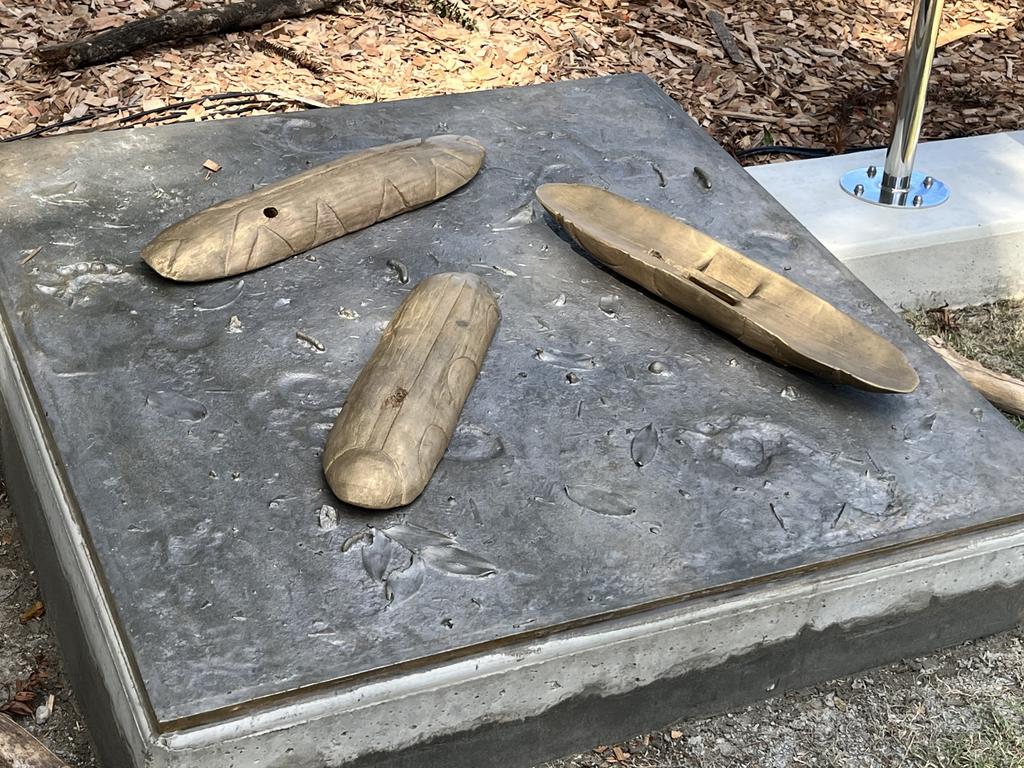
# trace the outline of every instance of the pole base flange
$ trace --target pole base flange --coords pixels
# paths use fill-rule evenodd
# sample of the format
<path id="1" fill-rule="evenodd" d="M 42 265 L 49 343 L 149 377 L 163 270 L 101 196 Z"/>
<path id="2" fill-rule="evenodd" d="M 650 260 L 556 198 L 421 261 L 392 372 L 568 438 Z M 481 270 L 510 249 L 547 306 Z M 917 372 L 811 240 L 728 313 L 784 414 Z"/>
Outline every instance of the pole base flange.
<path id="1" fill-rule="evenodd" d="M 869 203 L 886 207 L 901 208 L 928 208 L 940 205 L 949 199 L 950 190 L 943 182 L 921 171 L 912 172 L 909 188 L 902 192 L 883 190 L 882 183 L 883 174 L 879 168 L 875 166 L 848 171 L 840 180 L 840 184 L 844 191 L 857 198 Z"/>

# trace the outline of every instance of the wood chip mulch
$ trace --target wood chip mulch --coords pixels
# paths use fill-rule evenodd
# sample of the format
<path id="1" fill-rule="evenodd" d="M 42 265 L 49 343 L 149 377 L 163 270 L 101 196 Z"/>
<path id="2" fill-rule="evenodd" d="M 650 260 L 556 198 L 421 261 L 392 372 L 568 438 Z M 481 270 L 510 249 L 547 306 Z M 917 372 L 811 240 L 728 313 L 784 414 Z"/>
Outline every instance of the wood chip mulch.
<path id="1" fill-rule="evenodd" d="M 57 121 L 81 118 L 71 130 L 124 125 L 126 117 L 142 110 L 159 110 L 130 124 L 186 120 L 403 98 L 636 71 L 648 73 L 724 146 L 736 150 L 767 144 L 842 149 L 885 144 L 913 0 L 782 0 L 647 2 L 619 0 L 475 0 L 469 4 L 476 29 L 472 31 L 437 16 L 416 0 L 343 3 L 328 12 L 248 31 L 147 49 L 114 63 L 68 72 L 50 71 L 33 62 L 31 51 L 39 44 L 66 40 L 170 9 L 200 9 L 202 0 L 30 0 L 0 3 L 0 139 Z M 1024 0 L 948 0 L 922 138 L 936 139 L 1024 128 Z M 260 90 L 265 96 L 200 102 L 169 112 L 159 109 L 170 103 L 217 93 Z"/>

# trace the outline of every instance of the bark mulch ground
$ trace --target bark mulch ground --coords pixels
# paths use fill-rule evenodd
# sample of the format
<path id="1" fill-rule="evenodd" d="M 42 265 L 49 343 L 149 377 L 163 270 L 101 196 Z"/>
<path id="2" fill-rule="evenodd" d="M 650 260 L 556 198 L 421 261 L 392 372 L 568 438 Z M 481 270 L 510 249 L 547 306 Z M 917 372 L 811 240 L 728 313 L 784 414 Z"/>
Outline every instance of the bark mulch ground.
<path id="1" fill-rule="evenodd" d="M 85 118 L 75 129 L 111 126 L 136 112 L 220 92 L 271 91 L 258 103 L 234 101 L 199 103 L 130 123 L 185 120 L 306 108 L 312 103 L 337 105 L 552 81 L 630 71 L 647 72 L 724 146 L 738 150 L 769 143 L 837 150 L 884 144 L 913 0 L 749 0 L 744 2 L 585 0 L 478 0 L 469 4 L 474 31 L 439 17 L 418 0 L 340 3 L 333 11 L 268 25 L 263 29 L 150 48 L 113 63 L 70 72 L 55 72 L 33 62 L 32 51 L 41 44 L 66 40 L 171 8 L 200 8 L 205 2 L 166 0 L 8 0 L 0 4 L 0 138 L 64 119 Z M 1024 127 L 1020 105 L 1024 102 L 1024 0 L 948 0 L 923 137 L 946 138 Z"/>

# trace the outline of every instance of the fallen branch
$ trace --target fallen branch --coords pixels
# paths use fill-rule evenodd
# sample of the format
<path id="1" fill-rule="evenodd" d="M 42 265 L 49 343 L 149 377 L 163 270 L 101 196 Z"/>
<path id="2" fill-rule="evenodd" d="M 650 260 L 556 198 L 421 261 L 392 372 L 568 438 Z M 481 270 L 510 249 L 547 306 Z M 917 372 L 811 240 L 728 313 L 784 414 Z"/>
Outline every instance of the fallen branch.
<path id="1" fill-rule="evenodd" d="M 475 31 L 476 26 L 469 12 L 468 5 L 462 0 L 426 0 L 439 17 L 446 18 L 459 24 L 464 28 L 470 31 Z"/>
<path id="2" fill-rule="evenodd" d="M 995 25 L 991 23 L 981 22 L 969 22 L 952 29 L 941 30 L 936 42 L 936 49 L 938 49 L 972 35 L 992 30 Z"/>
<path id="3" fill-rule="evenodd" d="M 296 17 L 319 11 L 338 4 L 339 0 L 241 0 L 221 6 L 194 11 L 168 12 L 155 17 L 136 20 L 80 40 L 43 46 L 35 49 L 35 55 L 41 62 L 67 69 L 74 69 L 115 60 L 140 48 L 177 39 L 243 30 L 281 19 Z"/>
<path id="4" fill-rule="evenodd" d="M 719 12 L 715 10 L 709 10 L 707 16 L 708 20 L 729 58 L 735 63 L 740 64 L 745 62 L 736 42 L 735 38 L 726 23 L 724 16 Z"/>
<path id="5" fill-rule="evenodd" d="M 149 116 L 178 112 L 184 115 L 184 109 L 194 104 L 209 102 L 233 105 L 248 105 L 249 109 L 264 108 L 278 103 L 295 102 L 313 108 L 328 108 L 329 105 L 295 94 L 290 94 L 278 91 L 265 90 L 248 92 L 230 92 L 206 95 L 193 99 L 173 102 L 149 109 L 128 114 L 111 121 L 78 131 L 101 130 L 114 127 L 121 127 L 142 121 Z M 52 131 L 72 126 L 101 117 L 116 114 L 126 108 L 123 104 L 87 113 L 78 117 L 39 126 L 29 131 L 0 139 L 0 143 L 10 142 L 30 138 Z M 259 101 L 260 96 L 269 97 L 270 101 Z M 225 113 L 218 110 L 217 115 Z"/>
<path id="6" fill-rule="evenodd" d="M 27 731 L 19 726 L 6 715 L 0 714 L 0 765 L 11 768 L 68 768 L 67 764 L 59 759 Z"/>
<path id="7" fill-rule="evenodd" d="M 685 38 L 658 30 L 654 30 L 650 34 L 668 43 L 684 50 L 693 52 L 703 57 L 711 59 L 715 58 L 715 54 L 712 50 Z M 634 26 L 631 23 L 626 26 Z"/>
<path id="8" fill-rule="evenodd" d="M 940 336 L 933 336 L 927 339 L 927 343 L 950 364 L 949 365 L 995 406 L 1004 411 L 1019 416 L 1024 416 L 1024 381 L 1009 375 L 993 371 L 980 364 L 965 357 L 950 348 Z"/>
<path id="9" fill-rule="evenodd" d="M 754 36 L 753 24 L 750 20 L 743 23 L 744 35 L 743 41 L 747 47 L 755 64 L 762 74 L 767 75 L 768 71 L 760 56 L 760 50 L 758 45 Z"/>
<path id="10" fill-rule="evenodd" d="M 254 49 L 272 53 L 297 65 L 319 76 L 324 76 L 329 73 L 329 69 L 301 51 L 297 51 L 279 43 L 261 37 L 250 42 Z"/>

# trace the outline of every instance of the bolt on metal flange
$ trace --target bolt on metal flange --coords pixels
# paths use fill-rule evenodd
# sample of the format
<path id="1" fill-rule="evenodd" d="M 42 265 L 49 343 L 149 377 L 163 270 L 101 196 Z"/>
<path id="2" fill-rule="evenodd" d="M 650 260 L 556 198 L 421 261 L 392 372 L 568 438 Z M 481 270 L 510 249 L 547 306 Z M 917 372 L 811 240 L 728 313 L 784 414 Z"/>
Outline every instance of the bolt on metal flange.
<path id="1" fill-rule="evenodd" d="M 843 189 L 859 199 L 882 206 L 924 208 L 943 204 L 949 197 L 949 188 L 939 180 L 928 174 L 912 171 L 920 133 L 927 93 L 927 86 L 931 70 L 944 0 L 916 0 L 908 38 L 905 59 L 896 106 L 896 116 L 882 174 L 879 180 L 876 165 L 845 173 L 840 182 Z"/>

